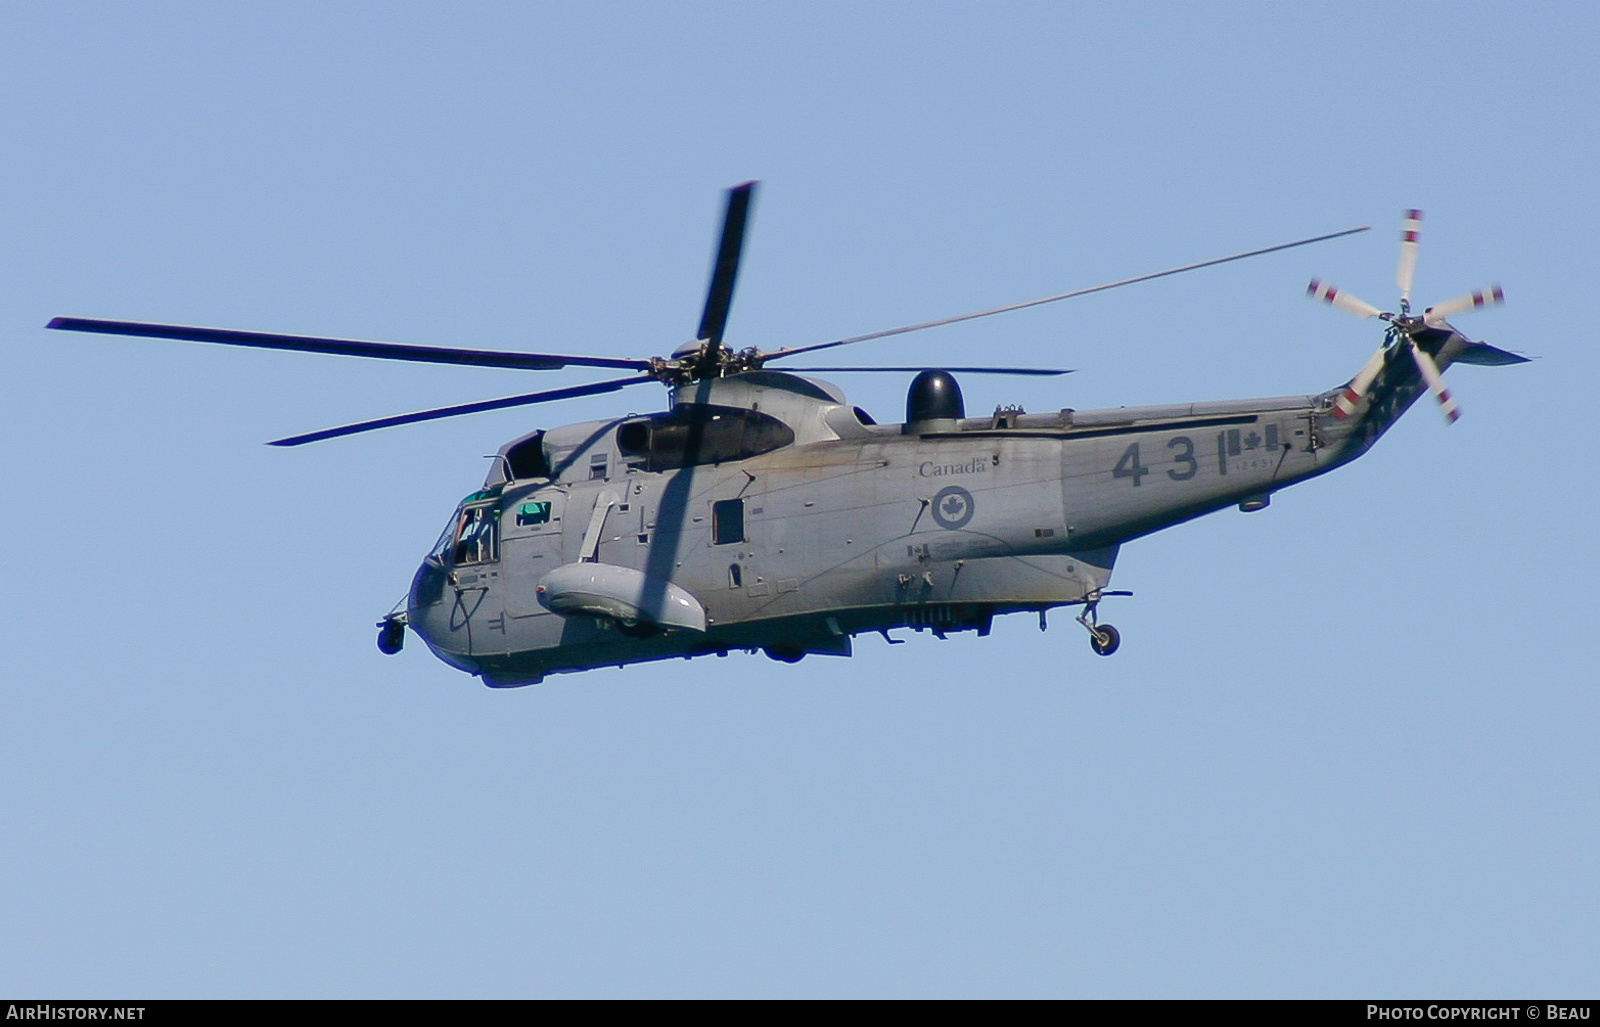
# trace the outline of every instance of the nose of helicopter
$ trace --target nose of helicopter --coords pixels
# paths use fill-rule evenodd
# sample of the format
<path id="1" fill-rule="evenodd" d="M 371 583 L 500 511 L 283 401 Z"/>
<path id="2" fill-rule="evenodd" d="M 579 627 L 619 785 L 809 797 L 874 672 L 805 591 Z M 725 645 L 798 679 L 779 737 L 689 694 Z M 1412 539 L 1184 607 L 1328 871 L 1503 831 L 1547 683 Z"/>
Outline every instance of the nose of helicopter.
<path id="1" fill-rule="evenodd" d="M 430 557 L 420 565 L 414 577 L 407 601 L 407 624 L 439 659 L 455 668 L 476 674 L 481 669 L 468 651 L 460 651 L 455 646 L 468 640 L 464 632 L 452 631 L 450 593 L 448 586 L 449 572 L 437 559 Z"/>

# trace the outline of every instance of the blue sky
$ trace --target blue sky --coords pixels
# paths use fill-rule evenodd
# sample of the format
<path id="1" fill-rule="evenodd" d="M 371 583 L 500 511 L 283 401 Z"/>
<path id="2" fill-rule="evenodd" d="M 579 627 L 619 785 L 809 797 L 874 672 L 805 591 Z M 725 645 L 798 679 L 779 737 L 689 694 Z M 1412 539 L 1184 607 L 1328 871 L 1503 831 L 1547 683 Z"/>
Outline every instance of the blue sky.
<path id="1" fill-rule="evenodd" d="M 182 996 L 1556 996 L 1593 993 L 1600 959 L 1597 559 L 1588 415 L 1598 364 L 1586 317 L 1596 259 L 1595 19 L 1587 4 L 985 5 L 57 4 L 0 9 L 0 251 L 4 376 L 0 503 L 14 583 L 1 594 L 0 989 L 11 994 Z M 348 421 L 589 380 L 47 333 L 50 316 L 72 314 L 462 346 L 645 356 L 668 352 L 694 333 L 724 187 L 763 179 L 728 335 L 737 346 L 803 344 L 1024 299 L 1367 222 L 1364 236 L 855 349 L 862 363 L 1016 363 L 1079 368 L 1065 381 L 967 380 L 967 406 L 1094 407 L 1316 392 L 1350 376 L 1379 341 L 1372 328 L 1304 300 L 1312 274 L 1389 306 L 1400 211 L 1427 211 L 1416 293 L 1426 303 L 1498 280 L 1509 305 L 1458 319 L 1471 335 L 1542 358 L 1528 366 L 1452 370 L 1464 417 L 1452 428 L 1421 404 L 1366 458 L 1248 515 L 1222 513 L 1125 547 L 1106 614 L 1125 635 L 1114 659 L 1095 658 L 1069 617 L 1003 619 L 990 638 L 859 639 L 856 658 L 785 665 L 742 655 L 552 678 L 543 687 L 496 693 L 412 647 L 382 658 L 372 628 L 500 443 L 533 428 L 660 406 L 648 391 L 419 425 L 283 452 L 263 441 Z M 892 375 L 834 377 L 881 420 L 899 419 L 906 382 Z"/>

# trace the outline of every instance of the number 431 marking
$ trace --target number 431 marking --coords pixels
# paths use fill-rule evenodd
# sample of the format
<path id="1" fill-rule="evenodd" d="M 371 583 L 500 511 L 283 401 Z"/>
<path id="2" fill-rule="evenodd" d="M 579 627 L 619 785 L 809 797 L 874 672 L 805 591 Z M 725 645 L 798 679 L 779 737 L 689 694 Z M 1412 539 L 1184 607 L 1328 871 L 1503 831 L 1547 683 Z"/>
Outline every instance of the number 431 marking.
<path id="1" fill-rule="evenodd" d="M 1191 439 L 1184 436 L 1177 436 L 1168 440 L 1167 448 L 1174 451 L 1172 459 L 1179 466 L 1166 471 L 1167 476 L 1174 481 L 1183 481 L 1194 477 L 1198 470 L 1198 463 L 1193 455 L 1194 447 Z M 1142 477 L 1153 472 L 1141 463 L 1140 444 L 1136 442 L 1129 445 L 1113 468 L 1114 478 L 1132 478 L 1134 486 L 1140 486 Z"/>

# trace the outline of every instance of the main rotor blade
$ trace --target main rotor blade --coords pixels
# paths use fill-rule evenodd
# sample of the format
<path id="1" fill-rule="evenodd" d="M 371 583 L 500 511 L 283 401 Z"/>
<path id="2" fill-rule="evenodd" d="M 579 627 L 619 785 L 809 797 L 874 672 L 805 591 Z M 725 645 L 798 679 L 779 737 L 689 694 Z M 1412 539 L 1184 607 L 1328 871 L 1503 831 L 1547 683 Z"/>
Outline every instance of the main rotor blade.
<path id="1" fill-rule="evenodd" d="M 1015 304 L 866 334 L 834 341 L 804 346 L 784 348 L 765 355 L 768 360 L 887 337 L 1032 307 L 1256 256 L 1329 240 L 1369 230 L 1370 226 L 1359 227 L 1182 266 Z"/>
<path id="2" fill-rule="evenodd" d="M 728 190 L 725 212 L 720 240 L 697 339 L 710 342 L 713 348 L 721 345 L 732 298 L 752 196 L 757 183 L 752 180 Z"/>
<path id="3" fill-rule="evenodd" d="M 571 366 L 584 366 L 644 370 L 650 367 L 649 361 L 637 359 L 520 353 L 461 349 L 277 334 L 214 328 L 140 323 L 66 317 L 56 317 L 46 325 L 51 329 L 168 339 L 239 346 L 409 361 L 530 370 L 551 370 Z"/>
<path id="4" fill-rule="evenodd" d="M 844 372 L 918 372 L 933 369 L 966 374 L 990 374 L 1032 376 L 1056 376 L 1073 373 L 1074 369 L 1011 368 L 993 367 L 936 367 L 926 366 L 850 366 L 797 368 L 787 367 L 783 369 L 785 373 Z"/>
<path id="5" fill-rule="evenodd" d="M 399 425 L 454 416 L 617 391 L 629 385 L 655 380 L 648 377 L 632 377 L 585 385 L 434 409 L 362 422 L 272 441 L 269 445 L 284 447 L 293 446 Z"/>

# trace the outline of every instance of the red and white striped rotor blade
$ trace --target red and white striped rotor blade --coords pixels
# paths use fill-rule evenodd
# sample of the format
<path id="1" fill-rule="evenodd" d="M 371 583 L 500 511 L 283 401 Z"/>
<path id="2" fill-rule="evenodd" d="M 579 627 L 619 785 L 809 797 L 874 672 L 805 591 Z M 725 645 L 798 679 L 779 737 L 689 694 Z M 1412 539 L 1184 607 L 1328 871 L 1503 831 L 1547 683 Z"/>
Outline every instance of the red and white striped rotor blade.
<path id="1" fill-rule="evenodd" d="M 1400 240 L 1400 247 L 1397 271 L 1397 283 L 1403 305 L 1409 304 L 1416 264 L 1422 211 L 1414 209 L 1410 209 L 1405 212 Z"/>
<path id="2" fill-rule="evenodd" d="M 1360 318 L 1370 318 L 1378 316 L 1382 313 L 1379 309 L 1314 277 L 1308 286 L 1307 295 L 1314 299 L 1328 304 Z"/>
<path id="3" fill-rule="evenodd" d="M 1459 409 L 1432 357 L 1413 342 L 1408 345 L 1421 375 L 1433 392 L 1440 405 L 1442 413 L 1448 423 L 1454 423 L 1460 416 Z"/>
<path id="4" fill-rule="evenodd" d="M 1502 288 L 1497 284 L 1484 289 L 1480 289 L 1429 308 L 1424 315 L 1424 322 L 1431 327 L 1439 328 L 1447 318 L 1457 313 L 1504 303 L 1505 297 Z"/>
<path id="5" fill-rule="evenodd" d="M 1386 351 L 1385 347 L 1380 347 L 1356 376 L 1342 391 L 1335 401 L 1333 411 L 1335 418 L 1342 420 L 1352 415 L 1363 399 L 1366 392 L 1384 365 Z"/>

